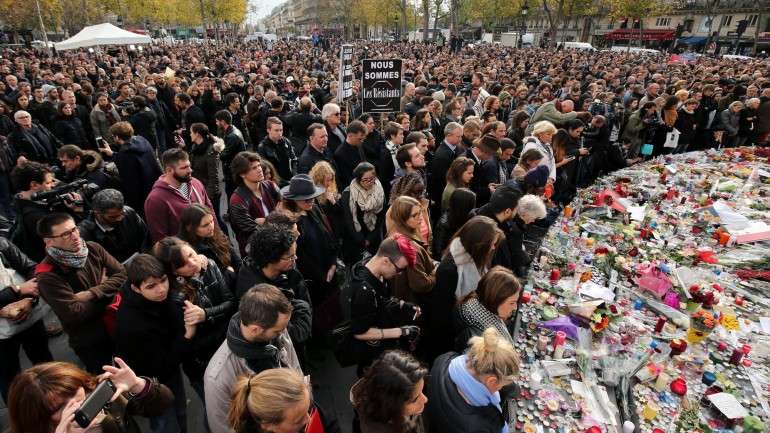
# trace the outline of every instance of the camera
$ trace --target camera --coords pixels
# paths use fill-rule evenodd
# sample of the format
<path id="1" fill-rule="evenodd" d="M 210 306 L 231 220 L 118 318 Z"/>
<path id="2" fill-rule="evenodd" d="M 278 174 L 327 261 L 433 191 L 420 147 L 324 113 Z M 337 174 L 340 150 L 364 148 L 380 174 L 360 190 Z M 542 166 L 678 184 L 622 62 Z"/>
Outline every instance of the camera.
<path id="1" fill-rule="evenodd" d="M 100 190 L 99 186 L 93 183 L 89 183 L 87 179 L 79 179 L 66 184 L 59 185 L 48 191 L 38 192 L 32 193 L 30 200 L 44 202 L 50 206 L 62 203 L 68 203 L 80 206 L 89 203 L 94 194 Z M 74 192 L 80 193 L 82 200 L 76 201 L 71 200 L 68 194 Z"/>

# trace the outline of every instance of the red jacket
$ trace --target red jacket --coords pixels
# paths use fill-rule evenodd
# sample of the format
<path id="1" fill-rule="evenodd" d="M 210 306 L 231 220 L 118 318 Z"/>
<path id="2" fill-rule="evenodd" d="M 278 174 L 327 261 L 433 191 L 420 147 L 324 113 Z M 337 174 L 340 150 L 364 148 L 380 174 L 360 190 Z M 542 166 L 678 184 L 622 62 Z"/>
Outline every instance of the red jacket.
<path id="1" fill-rule="evenodd" d="M 210 200 L 202 183 L 197 179 L 193 177 L 190 182 L 191 191 L 189 200 L 182 195 L 180 191 L 170 185 L 161 177 L 154 184 L 152 189 L 145 202 L 145 217 L 153 243 L 169 236 L 177 236 L 179 229 L 179 218 L 182 211 L 192 204 L 197 203 L 202 204 L 213 210 Z"/>

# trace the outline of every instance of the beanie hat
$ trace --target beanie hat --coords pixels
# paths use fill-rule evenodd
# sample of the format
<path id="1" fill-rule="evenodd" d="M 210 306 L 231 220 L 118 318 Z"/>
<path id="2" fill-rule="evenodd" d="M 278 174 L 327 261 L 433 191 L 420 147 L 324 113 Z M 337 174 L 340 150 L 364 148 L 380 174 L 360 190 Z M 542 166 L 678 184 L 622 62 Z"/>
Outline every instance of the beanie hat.
<path id="1" fill-rule="evenodd" d="M 535 168 L 527 172 L 524 177 L 524 180 L 526 183 L 535 187 L 543 187 L 547 182 L 550 172 L 549 168 L 544 165 L 540 165 Z"/>

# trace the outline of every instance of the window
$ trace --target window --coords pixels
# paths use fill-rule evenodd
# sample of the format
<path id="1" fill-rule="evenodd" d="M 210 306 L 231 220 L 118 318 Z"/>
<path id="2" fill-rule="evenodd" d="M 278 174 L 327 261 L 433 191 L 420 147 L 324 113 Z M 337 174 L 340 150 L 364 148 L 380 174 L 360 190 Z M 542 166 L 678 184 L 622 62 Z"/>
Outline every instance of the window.
<path id="1" fill-rule="evenodd" d="M 732 15 L 724 15 L 726 16 L 722 16 L 721 25 L 724 26 L 730 26 L 732 22 Z"/>
<path id="2" fill-rule="evenodd" d="M 607 30 L 612 30 L 614 27 L 614 21 L 610 21 L 607 26 Z"/>
<path id="3" fill-rule="evenodd" d="M 685 20 L 683 24 L 683 31 L 689 32 L 693 32 L 694 20 L 689 19 L 691 20 Z"/>
<path id="4" fill-rule="evenodd" d="M 656 27 L 666 27 L 670 26 L 671 22 L 671 18 L 657 18 L 656 21 Z"/>
<path id="5" fill-rule="evenodd" d="M 756 26 L 758 19 L 758 15 L 749 15 L 751 16 L 747 16 L 746 19 L 748 22 L 748 27 L 752 27 Z"/>

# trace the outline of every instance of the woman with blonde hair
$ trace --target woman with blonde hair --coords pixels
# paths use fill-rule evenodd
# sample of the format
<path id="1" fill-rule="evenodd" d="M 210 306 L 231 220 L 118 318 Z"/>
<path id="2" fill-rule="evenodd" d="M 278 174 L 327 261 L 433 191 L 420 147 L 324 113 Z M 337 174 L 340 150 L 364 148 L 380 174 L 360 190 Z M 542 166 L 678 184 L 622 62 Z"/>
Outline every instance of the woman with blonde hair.
<path id="1" fill-rule="evenodd" d="M 422 221 L 422 205 L 417 199 L 407 196 L 400 196 L 391 204 L 390 211 L 392 222 L 387 235 L 401 234 L 410 240 L 416 252 L 416 261 L 414 265 L 409 267 L 389 281 L 393 296 L 409 302 L 420 303 L 418 298 L 420 294 L 427 294 L 432 290 L 435 283 L 435 275 L 436 263 L 432 260 L 426 244 L 422 241 L 419 232 Z"/>
<path id="2" fill-rule="evenodd" d="M 522 150 L 522 155 L 530 149 L 536 149 L 544 156 L 539 165 L 545 165 L 549 170 L 549 179 L 552 184 L 556 178 L 556 164 L 554 152 L 551 146 L 552 139 L 557 130 L 553 123 L 549 121 L 539 121 L 533 125 L 532 135 L 524 139 L 524 146 Z"/>
<path id="3" fill-rule="evenodd" d="M 489 327 L 479 336 L 472 337 L 469 341 L 469 347 L 462 356 L 452 351 L 440 356 L 433 365 L 427 389 L 428 402 L 425 413 L 432 431 L 447 433 L 464 433 L 472 431 L 495 432 L 507 433 L 508 413 L 502 409 L 500 391 L 504 386 L 512 384 L 519 372 L 520 360 L 511 343 L 493 327 Z"/>
<path id="4" fill-rule="evenodd" d="M 308 174 L 316 186 L 325 189 L 325 192 L 316 198 L 317 203 L 329 220 L 335 232 L 340 233 L 343 228 L 339 226 L 343 214 L 341 206 L 341 195 L 338 191 L 336 183 L 336 174 L 335 170 L 329 162 L 322 160 L 313 165 L 313 166 Z"/>
<path id="5" fill-rule="evenodd" d="M 302 375 L 291 369 L 284 368 L 266 370 L 251 376 L 241 376 L 233 387 L 232 398 L 228 414 L 228 422 L 232 430 L 236 433 L 293 433 L 304 432 L 306 427 L 316 413 L 311 400 L 311 392 Z"/>

